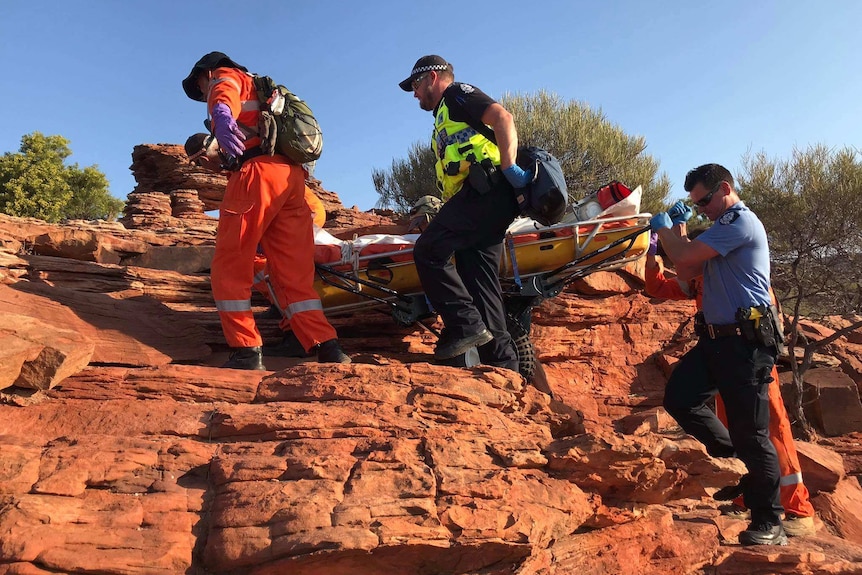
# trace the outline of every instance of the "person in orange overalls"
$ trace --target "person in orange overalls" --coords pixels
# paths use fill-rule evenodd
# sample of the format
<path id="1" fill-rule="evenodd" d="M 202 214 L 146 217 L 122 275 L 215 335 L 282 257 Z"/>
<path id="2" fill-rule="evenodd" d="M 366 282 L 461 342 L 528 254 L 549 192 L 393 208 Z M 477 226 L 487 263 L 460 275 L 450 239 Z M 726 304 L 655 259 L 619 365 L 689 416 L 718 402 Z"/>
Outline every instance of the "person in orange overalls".
<path id="1" fill-rule="evenodd" d="M 304 349 L 293 330 L 289 329 L 290 321 L 283 312 L 273 300 L 267 280 L 269 273 L 266 255 L 259 250 L 255 255 L 254 268 L 254 279 L 253 288 L 265 297 L 270 302 L 271 307 L 262 317 L 267 319 L 282 318 L 280 325 L 284 335 L 281 343 L 277 345 L 263 346 L 262 351 L 264 356 L 301 357 L 307 357 L 312 355 Z M 305 201 L 311 211 L 312 221 L 316 229 L 324 226 L 326 219 L 326 213 L 324 205 L 311 188 L 305 186 Z"/>
<path id="2" fill-rule="evenodd" d="M 257 135 L 259 104 L 252 77 L 246 69 L 221 52 L 212 52 L 199 59 L 182 83 L 186 95 L 193 100 L 207 103 L 211 129 L 221 150 L 231 161 L 231 172 L 220 210 L 215 252 L 211 268 L 212 289 L 225 338 L 231 349 L 229 360 L 223 367 L 238 369 L 263 370 L 262 339 L 254 320 L 250 301 L 254 272 L 254 259 L 259 244 L 269 258 L 270 279 L 276 299 L 306 352 L 316 350 L 319 362 L 349 363 L 350 359 L 341 349 L 334 329 L 325 318 L 319 296 L 314 288 L 314 248 L 311 214 L 304 197 L 306 173 L 303 167 L 278 154 L 271 156 L 262 153 Z"/>
<path id="3" fill-rule="evenodd" d="M 777 369 L 774 365 L 768 391 L 770 419 L 769 431 L 770 439 L 777 452 L 780 471 L 780 501 L 785 510 L 785 518 L 782 523 L 787 534 L 793 536 L 811 535 L 815 532 L 814 517 L 815 511 L 810 501 L 810 494 L 803 481 L 798 455 L 793 440 L 789 418 L 781 395 Z M 693 299 L 700 311 L 702 294 L 702 275 L 688 282 L 665 276 L 662 261 L 657 258 L 657 235 L 653 232 L 645 264 L 645 292 L 655 298 L 678 300 Z M 743 517 L 747 515 L 738 485 L 719 490 L 727 494 L 722 499 L 734 499 L 732 506 L 725 511 L 729 514 Z M 724 406 L 720 395 L 716 395 L 716 414 L 723 423 L 727 424 Z M 674 227 L 681 234 L 685 234 L 685 223 Z M 688 235 L 693 240 L 697 235 L 696 231 Z"/>

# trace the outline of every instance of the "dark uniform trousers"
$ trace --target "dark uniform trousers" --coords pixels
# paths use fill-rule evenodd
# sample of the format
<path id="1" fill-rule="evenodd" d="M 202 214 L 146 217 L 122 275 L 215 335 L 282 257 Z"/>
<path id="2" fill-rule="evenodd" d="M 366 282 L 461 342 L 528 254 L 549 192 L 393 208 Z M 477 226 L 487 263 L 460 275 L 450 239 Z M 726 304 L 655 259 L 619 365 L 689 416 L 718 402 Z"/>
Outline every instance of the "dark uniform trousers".
<path id="1" fill-rule="evenodd" d="M 783 510 L 779 501 L 779 486 L 780 476 L 777 455 L 769 436 L 768 388 L 776 353 L 774 349 L 750 342 L 740 335 L 715 339 L 703 338 L 677 364 L 667 384 L 664 399 L 664 408 L 672 415 L 685 431 L 703 443 L 709 454 L 715 457 L 739 457 L 746 465 L 749 473 L 743 486 L 744 503 L 752 514 L 752 523 L 763 522 L 778 525 Z M 726 407 L 728 427 L 724 426 L 707 404 L 718 391 Z"/>
<path id="2" fill-rule="evenodd" d="M 448 337 L 460 338 L 473 335 L 486 327 L 495 339 L 478 349 L 482 363 L 518 370 L 517 356 L 511 337 L 508 333 L 499 276 L 505 232 L 517 214 L 517 204 L 510 186 L 503 181 L 482 196 L 466 182 L 461 190 L 449 199 L 416 242 L 413 252 L 414 261 L 422 286 L 429 301 L 443 320 Z M 455 264 L 451 259 L 454 254 Z"/>

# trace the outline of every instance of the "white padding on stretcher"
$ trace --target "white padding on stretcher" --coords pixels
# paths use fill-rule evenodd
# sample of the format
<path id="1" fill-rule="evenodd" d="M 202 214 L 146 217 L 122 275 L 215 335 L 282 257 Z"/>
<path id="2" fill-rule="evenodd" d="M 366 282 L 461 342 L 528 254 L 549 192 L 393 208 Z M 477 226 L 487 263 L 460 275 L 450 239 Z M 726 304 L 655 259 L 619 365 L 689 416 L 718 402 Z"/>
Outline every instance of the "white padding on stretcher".
<path id="1" fill-rule="evenodd" d="M 600 213 L 598 217 L 611 217 L 634 216 L 640 214 L 640 207 L 642 196 L 642 186 L 638 186 L 626 197 L 614 204 L 610 206 Z"/>
<path id="2" fill-rule="evenodd" d="M 342 240 L 319 228 L 315 228 L 314 242 L 316 246 L 335 246 L 339 248 L 341 256 L 339 263 L 353 262 L 358 255 L 362 254 L 364 250 L 370 246 L 413 246 L 418 238 L 418 234 L 395 235 L 387 234 L 374 234 L 358 237 L 352 240 Z"/>
<path id="3" fill-rule="evenodd" d="M 314 240 L 316 245 L 338 245 L 349 244 L 360 250 L 370 245 L 411 245 L 415 243 L 420 234 L 393 235 L 389 234 L 375 234 L 357 237 L 353 240 L 342 240 L 333 236 L 324 229 L 316 228 Z"/>
<path id="4" fill-rule="evenodd" d="M 315 226 L 315 232 L 314 241 L 316 246 L 333 246 L 339 249 L 341 256 L 339 263 L 353 262 L 357 256 L 370 246 L 413 246 L 420 234 L 393 235 L 389 234 L 376 234 L 360 236 L 352 240 L 342 240 L 334 236 L 327 231 Z M 596 219 L 615 217 L 635 216 L 639 213 L 642 191 L 642 187 L 638 185 L 627 197 L 606 209 L 598 215 Z M 513 234 L 535 231 L 544 227 L 531 218 L 517 217 L 506 231 Z M 577 221 L 573 213 L 568 213 L 563 220 L 564 223 L 573 223 Z"/>
<path id="5" fill-rule="evenodd" d="M 615 217 L 637 216 L 640 212 L 640 206 L 642 195 L 642 186 L 637 186 L 627 197 L 616 203 L 610 206 L 598 214 L 595 219 Z M 519 217 L 508 227 L 507 232 L 514 234 L 533 231 L 545 227 L 531 218 Z M 569 211 L 564 217 L 561 223 L 575 223 L 579 221 L 573 212 Z"/>

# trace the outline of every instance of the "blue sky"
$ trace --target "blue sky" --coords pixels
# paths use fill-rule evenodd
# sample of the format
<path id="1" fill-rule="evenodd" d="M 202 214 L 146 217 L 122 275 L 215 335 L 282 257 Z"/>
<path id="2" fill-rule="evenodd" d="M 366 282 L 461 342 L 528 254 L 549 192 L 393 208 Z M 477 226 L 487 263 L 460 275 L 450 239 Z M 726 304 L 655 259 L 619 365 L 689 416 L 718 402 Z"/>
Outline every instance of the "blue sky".
<path id="1" fill-rule="evenodd" d="M 862 34 L 862 3 L 856 0 L 672 1 L 655 2 L 627 0 L 463 3 L 398 0 L 356 2 L 345 0 L 206 2 L 107 0 L 3 0 L 0 4 L 1 111 L 0 153 L 18 151 L 21 136 L 35 131 L 66 136 L 79 167 L 95 165 L 108 176 L 112 195 L 124 199 L 136 186 L 129 168 L 133 146 L 144 143 L 180 143 L 203 127 L 204 105 L 185 98 L 180 83 L 198 58 L 209 51 L 221 50 L 254 72 L 268 74 L 308 101 L 323 126 L 325 147 L 315 175 L 347 205 L 369 210 L 378 200 L 371 181 L 372 168 L 388 168 L 394 158 L 403 158 L 412 142 L 428 140 L 432 119 L 411 96 L 397 87 L 420 55 L 437 52 L 455 65 L 456 78 L 476 85 L 495 98 L 507 92 L 531 93 L 544 89 L 602 110 L 608 119 L 630 134 L 642 135 L 672 182 L 672 196 L 681 198 L 685 171 L 703 162 L 720 162 L 735 172 L 748 149 L 783 158 L 814 143 L 862 148 Z"/>

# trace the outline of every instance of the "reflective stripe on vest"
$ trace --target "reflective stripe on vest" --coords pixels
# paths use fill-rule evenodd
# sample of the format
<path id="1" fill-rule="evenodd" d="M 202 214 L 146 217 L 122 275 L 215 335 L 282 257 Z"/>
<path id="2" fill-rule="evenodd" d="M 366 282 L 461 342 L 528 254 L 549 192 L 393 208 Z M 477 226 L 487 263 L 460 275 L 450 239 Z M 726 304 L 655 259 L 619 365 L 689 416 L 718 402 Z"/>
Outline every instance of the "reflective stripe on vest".
<path id="1" fill-rule="evenodd" d="M 266 280 L 268 273 L 267 275 L 267 270 L 264 268 L 255 274 L 253 278 L 253 285 L 255 285 L 260 283 Z"/>
<path id="2" fill-rule="evenodd" d="M 296 302 L 287 306 L 283 311 L 286 318 L 289 319 L 298 313 L 310 311 L 323 310 L 322 304 L 319 299 L 314 299 L 310 300 L 307 300 Z"/>
<path id="3" fill-rule="evenodd" d="M 239 83 L 235 80 L 231 78 L 220 78 L 216 77 L 211 80 L 209 86 L 209 90 L 210 90 L 217 85 L 221 83 L 229 83 L 239 92 L 241 92 L 241 87 Z"/>
<path id="4" fill-rule="evenodd" d="M 250 300 L 215 300 L 216 307 L 219 312 L 236 312 L 251 311 L 251 301 Z"/>
<path id="5" fill-rule="evenodd" d="M 803 483 L 802 473 L 800 472 L 787 475 L 780 478 L 780 486 L 785 486 L 799 484 Z"/>
<path id="6" fill-rule="evenodd" d="M 225 88 L 218 89 L 220 85 L 229 86 L 235 90 L 238 96 L 240 111 L 237 120 L 238 125 L 246 138 L 244 145 L 247 150 L 259 145 L 261 140 L 257 137 L 259 117 L 260 104 L 251 74 L 234 68 L 216 68 L 213 73 L 213 78 L 209 81 L 207 99 L 209 112 L 214 104 L 212 97 L 214 92 L 223 95 L 218 101 L 223 101 Z"/>
<path id="7" fill-rule="evenodd" d="M 449 111 L 444 97 L 440 103 L 435 113 L 434 134 L 432 140 L 432 146 L 436 159 L 436 165 L 437 183 L 444 201 L 448 199 L 460 190 L 469 170 L 469 165 L 465 161 L 470 154 L 474 154 L 477 162 L 481 162 L 484 158 L 490 158 L 495 165 L 500 165 L 500 153 L 497 146 L 466 123 L 454 121 L 449 118 Z M 449 164 L 454 162 L 460 166 L 459 172 L 454 175 L 447 174 L 446 169 Z"/>

